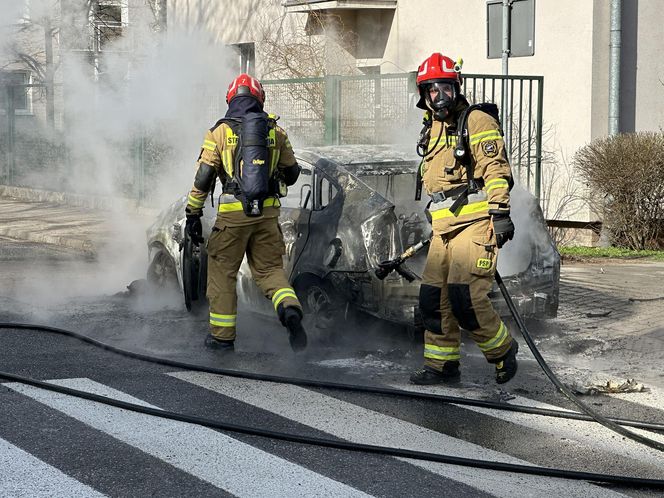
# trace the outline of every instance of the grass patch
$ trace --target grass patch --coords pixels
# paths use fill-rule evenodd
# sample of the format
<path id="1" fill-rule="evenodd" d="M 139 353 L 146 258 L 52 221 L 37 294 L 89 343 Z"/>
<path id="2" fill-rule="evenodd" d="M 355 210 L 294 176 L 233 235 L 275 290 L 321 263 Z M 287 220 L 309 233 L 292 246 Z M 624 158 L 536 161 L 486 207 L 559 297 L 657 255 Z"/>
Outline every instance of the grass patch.
<path id="1" fill-rule="evenodd" d="M 588 258 L 594 259 L 599 258 L 634 259 L 645 258 L 661 261 L 664 261 L 664 251 L 646 250 L 634 250 L 612 247 L 605 248 L 593 247 L 563 246 L 558 248 L 562 257 L 575 258 L 583 259 Z"/>

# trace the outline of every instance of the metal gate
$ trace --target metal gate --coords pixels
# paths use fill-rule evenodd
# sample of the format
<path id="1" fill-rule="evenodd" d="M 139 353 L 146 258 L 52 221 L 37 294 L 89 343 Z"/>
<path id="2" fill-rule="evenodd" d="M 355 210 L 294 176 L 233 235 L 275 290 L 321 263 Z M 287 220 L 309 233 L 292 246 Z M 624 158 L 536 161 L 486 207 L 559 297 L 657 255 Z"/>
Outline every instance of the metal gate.
<path id="1" fill-rule="evenodd" d="M 283 125 L 302 143 L 313 145 L 404 143 L 414 143 L 422 114 L 415 106 L 418 96 L 415 82 L 416 72 L 393 74 L 348 76 L 327 76 L 323 78 L 272 80 L 264 82 L 269 109 L 281 116 Z M 514 173 L 525 187 L 539 198 L 541 185 L 543 76 L 510 76 L 475 74 L 464 74 L 463 91 L 471 103 L 492 102 L 499 105 L 506 146 Z M 504 86 L 508 97 L 504 106 L 502 100 Z"/>
<path id="2" fill-rule="evenodd" d="M 414 107 L 418 97 L 415 81 L 416 73 L 342 76 L 264 81 L 268 111 L 281 115 L 281 121 L 296 143 L 314 145 L 403 143 L 414 144 L 421 124 L 422 112 Z M 51 175 L 54 170 L 66 171 L 69 152 L 57 129 L 61 128 L 63 109 L 56 109 L 56 129 L 49 132 L 44 119 L 36 105 L 43 94 L 43 85 L 0 85 L 0 153 L 1 179 L 4 184 L 41 188 L 49 188 L 40 184 L 39 169 L 49 165 Z M 543 78 L 535 76 L 513 76 L 464 74 L 463 90 L 470 102 L 493 102 L 499 105 L 506 144 L 514 173 L 525 187 L 539 198 L 541 179 Z M 140 199 L 146 195 L 145 175 L 151 170 L 157 154 L 149 152 L 160 148 L 167 150 L 167 144 L 158 144 L 154 137 L 141 136 L 140 132 L 125 145 L 131 171 L 125 171 L 122 181 L 127 184 L 126 194 Z M 209 100 L 210 121 L 216 120 L 225 108 L 221 96 Z M 35 104 L 34 112 L 21 113 L 15 106 L 27 93 Z M 507 101 L 502 103 L 503 87 L 506 91 Z"/>

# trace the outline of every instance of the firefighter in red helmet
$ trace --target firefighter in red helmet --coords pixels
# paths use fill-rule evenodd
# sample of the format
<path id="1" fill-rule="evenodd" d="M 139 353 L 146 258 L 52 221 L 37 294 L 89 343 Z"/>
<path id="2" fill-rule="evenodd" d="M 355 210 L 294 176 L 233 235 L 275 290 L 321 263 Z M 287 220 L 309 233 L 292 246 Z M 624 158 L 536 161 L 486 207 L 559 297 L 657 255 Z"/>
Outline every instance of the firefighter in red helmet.
<path id="1" fill-rule="evenodd" d="M 248 74 L 241 74 L 230 83 L 226 96 L 228 107 L 225 117 L 219 120 L 206 134 L 199 154 L 197 170 L 186 208 L 186 230 L 193 241 L 203 243 L 201 219 L 203 206 L 218 178 L 222 186 L 222 192 L 219 197 L 217 218 L 207 243 L 208 263 L 207 295 L 209 302 L 209 332 L 204 343 L 208 348 L 224 351 L 233 351 L 236 334 L 237 308 L 236 282 L 238 271 L 245 255 L 256 283 L 273 305 L 281 322 L 288 330 L 291 347 L 296 351 L 306 348 L 307 336 L 302 324 L 302 307 L 283 270 L 284 241 L 278 223 L 280 198 L 286 195 L 287 186 L 294 184 L 301 173 L 286 132 L 276 123 L 278 118 L 263 111 L 265 93 L 260 82 Z"/>
<path id="2" fill-rule="evenodd" d="M 420 96 L 417 106 L 426 111 L 423 129 L 418 147 L 422 160 L 419 173 L 425 189 L 431 200 L 427 208 L 432 223 L 433 235 L 420 289 L 419 308 L 425 328 L 424 367 L 411 375 L 410 380 L 417 385 L 455 382 L 460 379 L 460 328 L 465 329 L 489 362 L 495 365 L 496 382 L 508 382 L 516 374 L 518 345 L 492 305 L 488 295 L 492 288 L 499 249 L 514 236 L 514 227 L 510 218 L 510 192 L 513 182 L 498 117 L 497 108 L 490 103 L 471 107 L 462 92 L 461 59 L 455 61 L 439 53 L 434 53 L 419 66 L 416 80 Z"/>

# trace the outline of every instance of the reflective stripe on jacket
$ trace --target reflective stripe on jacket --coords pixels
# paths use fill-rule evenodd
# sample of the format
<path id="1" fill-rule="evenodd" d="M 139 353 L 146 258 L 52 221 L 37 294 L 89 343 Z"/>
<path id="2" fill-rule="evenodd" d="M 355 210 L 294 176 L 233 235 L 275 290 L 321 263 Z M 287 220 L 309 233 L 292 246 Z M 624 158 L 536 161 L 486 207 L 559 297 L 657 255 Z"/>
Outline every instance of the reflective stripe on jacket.
<path id="1" fill-rule="evenodd" d="M 482 179 L 484 184 L 483 191 L 469 196 L 469 200 L 455 214 L 436 205 L 432 212 L 432 228 L 436 234 L 448 233 L 481 219 L 489 218 L 488 210 L 498 210 L 509 211 L 509 188 L 511 177 L 511 172 L 498 122 L 488 114 L 480 110 L 473 110 L 468 117 L 469 151 L 473 168 L 474 179 Z M 466 169 L 455 157 L 454 152 L 457 142 L 456 135 L 450 123 L 433 121 L 430 137 L 430 148 L 437 144 L 430 154 L 422 160 L 421 169 L 425 189 L 429 194 L 448 191 L 468 183 Z M 485 196 L 480 198 L 475 195 Z"/>

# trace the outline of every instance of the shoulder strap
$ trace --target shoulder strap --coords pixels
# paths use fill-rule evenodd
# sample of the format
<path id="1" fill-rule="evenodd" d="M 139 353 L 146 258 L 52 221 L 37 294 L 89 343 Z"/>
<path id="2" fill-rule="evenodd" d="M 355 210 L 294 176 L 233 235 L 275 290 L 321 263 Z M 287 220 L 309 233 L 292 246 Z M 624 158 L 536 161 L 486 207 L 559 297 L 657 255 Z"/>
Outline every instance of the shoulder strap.
<path id="1" fill-rule="evenodd" d="M 462 111 L 457 122 L 457 145 L 454 152 L 455 158 L 461 162 L 466 169 L 469 190 L 476 190 L 474 183 L 474 173 L 470 151 L 470 135 L 468 129 L 468 118 L 471 112 L 475 110 L 479 110 L 488 114 L 494 118 L 500 126 L 500 120 L 498 106 L 493 103 L 480 103 L 471 105 Z M 500 133 L 503 133 L 502 128 L 500 128 Z"/>
<path id="2" fill-rule="evenodd" d="M 225 124 L 229 127 L 233 134 L 238 137 L 238 148 L 240 147 L 242 119 L 238 118 L 227 118 L 225 117 L 218 120 L 210 130 L 212 132 L 217 129 L 220 125 Z M 227 178 L 236 179 L 236 172 L 239 171 L 238 162 L 239 154 L 235 154 L 232 163 L 232 171 L 229 171 L 225 165 L 230 164 L 230 154 L 227 156 L 225 152 L 222 161 L 222 168 Z M 226 135 L 224 135 L 224 140 L 226 140 Z"/>
<path id="3" fill-rule="evenodd" d="M 455 156 L 462 164 L 466 165 L 471 162 L 470 155 L 468 154 L 469 144 L 468 117 L 472 111 L 479 110 L 488 114 L 498 122 L 501 135 L 503 133 L 500 121 L 498 106 L 493 103 L 481 103 L 468 106 L 460 115 L 457 124 L 457 148 L 455 151 Z"/>

